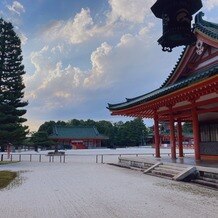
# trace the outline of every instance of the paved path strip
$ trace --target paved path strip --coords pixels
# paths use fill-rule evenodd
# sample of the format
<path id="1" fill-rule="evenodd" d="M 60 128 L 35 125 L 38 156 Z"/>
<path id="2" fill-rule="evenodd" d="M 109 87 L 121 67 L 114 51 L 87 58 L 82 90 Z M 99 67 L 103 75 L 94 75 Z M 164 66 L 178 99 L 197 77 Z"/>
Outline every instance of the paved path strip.
<path id="1" fill-rule="evenodd" d="M 33 163 L 23 162 L 16 164 L 1 166 L 1 169 L 5 169 L 17 171 L 22 171 L 21 176 L 23 183 L 9 190 L 0 191 L 0 216 L 6 218 L 20 217 L 51 218 L 69 218 L 71 217 L 92 218 L 135 217 L 168 217 L 193 217 L 191 218 L 200 217 L 208 217 L 213 218 L 217 217 L 217 192 L 194 185 L 171 181 L 145 175 L 141 172 L 131 171 L 127 169 L 119 168 L 105 164 L 86 163 L 84 160 L 83 162 L 68 163 L 64 164 L 58 163 Z"/>

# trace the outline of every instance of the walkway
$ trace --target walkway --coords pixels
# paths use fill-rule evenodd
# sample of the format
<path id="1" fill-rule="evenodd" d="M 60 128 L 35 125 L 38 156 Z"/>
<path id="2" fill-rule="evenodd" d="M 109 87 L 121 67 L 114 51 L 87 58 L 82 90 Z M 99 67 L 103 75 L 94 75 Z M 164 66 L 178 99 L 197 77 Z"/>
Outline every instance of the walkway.
<path id="1" fill-rule="evenodd" d="M 159 217 L 166 218 L 182 217 L 193 218 L 213 218 L 217 217 L 218 194 L 212 190 L 190 184 L 177 182 L 142 174 L 141 172 L 133 171 L 104 164 L 100 164 L 86 162 L 84 158 L 82 162 L 51 163 L 25 162 L 0 166 L 0 170 L 6 170 L 20 171 L 20 178 L 11 189 L 0 190 L 0 216 L 6 218 L 20 217 L 25 218 L 74 218 L 72 217 L 81 218 L 142 218 L 146 217 L 151 218 Z"/>

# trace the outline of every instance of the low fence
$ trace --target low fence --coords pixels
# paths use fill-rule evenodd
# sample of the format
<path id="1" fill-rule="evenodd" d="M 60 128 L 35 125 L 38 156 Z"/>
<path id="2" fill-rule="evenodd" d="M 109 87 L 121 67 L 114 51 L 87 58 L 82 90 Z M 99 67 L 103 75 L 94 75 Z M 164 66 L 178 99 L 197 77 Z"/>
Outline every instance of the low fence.
<path id="1" fill-rule="evenodd" d="M 98 163 L 104 163 L 104 156 L 115 156 L 119 157 L 126 156 L 134 156 L 139 157 L 139 156 L 143 157 L 148 156 L 153 156 L 154 158 L 155 154 L 153 153 L 143 153 L 145 154 L 139 153 L 134 154 L 132 153 L 124 153 L 122 154 L 98 154 L 94 155 L 96 156 L 95 162 Z M 161 156 L 171 156 L 171 153 L 162 153 Z M 193 155 L 193 153 L 183 153 L 184 157 L 186 155 Z M 177 155 L 179 155 L 178 152 Z"/>
<path id="2" fill-rule="evenodd" d="M 153 156 L 154 158 L 155 154 L 153 153 L 120 153 L 118 154 L 71 154 L 57 155 L 37 154 L 10 154 L 8 157 L 8 154 L 0 154 L 0 161 L 11 161 L 9 162 L 17 161 L 22 162 L 20 161 L 37 162 L 55 162 L 66 163 L 67 159 L 74 156 L 77 157 L 93 157 L 93 163 L 95 160 L 95 163 L 104 163 L 105 156 L 106 157 L 111 156 L 115 157 L 128 156 L 134 156 L 138 157 L 139 156 L 143 157 L 148 156 Z M 162 153 L 161 156 L 169 156 L 172 154 L 169 152 L 167 153 Z M 193 155 L 193 153 L 184 153 L 184 157 L 186 155 Z"/>
<path id="3" fill-rule="evenodd" d="M 57 158 L 59 163 L 63 162 L 64 164 L 66 160 L 66 158 L 65 160 L 66 155 L 61 155 L 55 156 L 57 155 L 38 154 L 9 154 L 11 155 L 6 154 L 2 154 L 1 153 L 0 158 L 1 156 L 0 161 L 11 161 L 9 162 L 17 161 L 21 162 L 22 161 L 26 161 L 33 162 L 31 161 L 44 162 L 55 162 L 55 158 L 57 162 Z"/>

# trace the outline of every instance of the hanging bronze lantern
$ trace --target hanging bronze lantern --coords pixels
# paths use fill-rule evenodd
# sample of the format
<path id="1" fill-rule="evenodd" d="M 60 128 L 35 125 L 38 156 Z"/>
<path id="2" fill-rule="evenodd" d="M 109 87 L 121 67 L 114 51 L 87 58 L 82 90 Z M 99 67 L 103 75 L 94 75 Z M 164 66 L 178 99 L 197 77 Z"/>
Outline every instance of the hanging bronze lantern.
<path id="1" fill-rule="evenodd" d="M 165 51 L 171 52 L 172 48 L 183 45 L 190 45 L 196 43 L 196 38 L 192 31 L 191 26 L 192 15 L 198 11 L 202 6 L 201 0 L 157 0 L 157 2 L 150 8 L 156 17 L 163 20 L 163 35 L 159 40 L 158 38 L 158 43 L 163 46 L 162 50 Z"/>

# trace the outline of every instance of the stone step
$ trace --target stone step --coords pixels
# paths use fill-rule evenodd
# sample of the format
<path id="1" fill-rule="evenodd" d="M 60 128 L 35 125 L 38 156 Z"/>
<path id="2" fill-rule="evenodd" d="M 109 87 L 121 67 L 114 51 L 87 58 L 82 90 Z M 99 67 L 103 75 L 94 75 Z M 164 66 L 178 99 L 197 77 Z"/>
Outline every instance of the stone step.
<path id="1" fill-rule="evenodd" d="M 131 165 L 135 165 L 146 166 L 150 166 L 153 164 L 147 163 L 146 163 L 135 161 L 131 161 L 129 162 Z"/>
<path id="2" fill-rule="evenodd" d="M 205 186 L 211 187 L 217 189 L 218 189 L 218 184 L 216 183 L 211 182 L 199 179 L 195 179 L 197 180 L 193 180 L 192 182 Z"/>
<path id="3" fill-rule="evenodd" d="M 217 183 L 218 185 L 218 180 L 216 179 L 205 177 L 200 176 L 198 179 L 210 182 Z"/>
<path id="4" fill-rule="evenodd" d="M 163 165 L 158 166 L 162 169 L 162 168 L 165 169 L 173 170 L 179 172 L 183 171 L 185 168 L 182 168 L 174 166 L 168 165 L 163 164 Z"/>
<path id="5" fill-rule="evenodd" d="M 158 162 L 154 164 L 148 168 L 144 170 L 145 175 L 146 174 L 150 172 L 156 168 L 160 165 L 162 165 L 162 162 Z"/>
<path id="6" fill-rule="evenodd" d="M 137 168 L 144 169 L 144 170 L 149 168 L 151 166 L 148 165 L 144 166 L 144 165 L 130 164 L 129 167 L 133 167 Z"/>
<path id="7" fill-rule="evenodd" d="M 205 178 L 209 178 L 213 179 L 218 180 L 218 174 L 208 172 L 204 172 L 203 177 Z"/>
<path id="8" fill-rule="evenodd" d="M 119 162 L 117 165 L 121 167 L 129 168 L 137 170 L 143 171 L 149 168 L 150 166 L 151 165 L 142 166 L 136 165 L 132 165 L 129 163 L 123 162 Z"/>
<path id="9" fill-rule="evenodd" d="M 171 181 L 172 178 L 168 176 L 160 175 L 162 174 L 156 174 L 151 172 L 146 174 L 147 175 L 153 176 L 166 179 L 170 179 Z"/>
<path id="10" fill-rule="evenodd" d="M 152 166 L 154 164 L 145 164 L 144 162 L 144 168 L 148 168 Z"/>
<path id="11" fill-rule="evenodd" d="M 182 169 L 181 170 L 186 168 L 190 165 L 177 164 L 169 163 L 165 163 L 163 164 L 169 167 L 174 167 L 178 169 Z"/>
<path id="12" fill-rule="evenodd" d="M 155 169 L 151 171 L 153 175 L 154 174 L 164 176 L 169 178 L 173 178 L 175 175 L 176 174 L 172 174 L 168 172 L 165 172 L 158 170 Z"/>
<path id="13" fill-rule="evenodd" d="M 152 165 L 155 164 L 155 161 L 145 160 L 147 159 L 136 157 L 138 158 L 132 158 L 134 157 L 130 158 L 118 157 L 118 160 L 121 161 L 134 162 L 139 163 L 143 163 Z"/>
<path id="14" fill-rule="evenodd" d="M 136 167 L 131 167 L 130 165 L 130 169 L 140 171 L 144 171 L 144 169 Z"/>
<path id="15" fill-rule="evenodd" d="M 162 172 L 167 173 L 174 175 L 176 175 L 180 173 L 180 171 L 175 170 L 167 168 L 164 168 L 159 166 L 157 167 L 153 170 L 157 170 Z"/>
<path id="16" fill-rule="evenodd" d="M 133 167 L 145 169 L 149 168 L 149 167 L 153 165 L 149 163 L 145 163 L 134 161 L 125 161 L 121 160 L 120 159 L 119 164 L 123 164 L 130 167 Z"/>
<path id="17" fill-rule="evenodd" d="M 107 163 L 110 165 L 116 166 L 120 167 L 129 168 L 129 166 L 125 164 L 121 163 L 115 163 L 117 164 L 113 163 Z"/>

